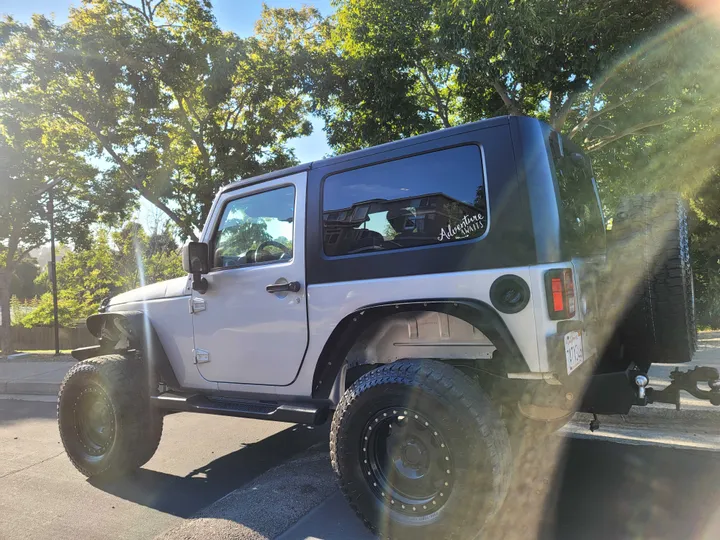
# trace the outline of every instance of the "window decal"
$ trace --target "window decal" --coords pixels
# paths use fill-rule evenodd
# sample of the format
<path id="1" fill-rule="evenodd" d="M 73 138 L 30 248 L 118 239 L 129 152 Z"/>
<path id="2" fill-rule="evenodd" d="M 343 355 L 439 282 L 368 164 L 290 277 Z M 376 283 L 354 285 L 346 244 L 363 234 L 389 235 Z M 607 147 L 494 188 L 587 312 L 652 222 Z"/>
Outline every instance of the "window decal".
<path id="1" fill-rule="evenodd" d="M 487 226 L 487 204 L 480 147 L 470 144 L 425 153 L 337 173 L 328 177 L 324 183 L 323 210 L 324 251 L 327 256 L 336 256 L 373 253 L 472 239 L 482 237 Z"/>
<path id="2" fill-rule="evenodd" d="M 484 216 L 478 212 L 477 214 L 470 216 L 466 214 L 463 218 L 461 222 L 454 226 L 448 225 L 446 229 L 442 229 L 438 237 L 438 241 L 458 239 L 469 237 L 473 232 L 484 230 L 485 227 Z"/>

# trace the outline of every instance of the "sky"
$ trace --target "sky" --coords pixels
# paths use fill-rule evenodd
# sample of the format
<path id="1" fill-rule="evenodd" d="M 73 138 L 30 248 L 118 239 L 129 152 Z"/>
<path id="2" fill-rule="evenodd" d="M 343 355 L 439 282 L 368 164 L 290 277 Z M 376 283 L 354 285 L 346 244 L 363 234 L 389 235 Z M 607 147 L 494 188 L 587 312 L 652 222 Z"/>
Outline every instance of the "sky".
<path id="1" fill-rule="evenodd" d="M 230 30 L 243 37 L 252 35 L 255 22 L 260 16 L 263 2 L 271 7 L 299 8 L 306 4 L 316 7 L 324 16 L 333 12 L 329 0 L 250 0 L 212 0 L 213 9 L 219 25 L 224 30 Z M 23 22 L 28 22 L 34 13 L 53 14 L 57 23 L 67 22 L 69 8 L 81 6 L 81 0 L 0 0 L 0 15 L 10 15 Z M 294 148 L 297 157 L 302 163 L 320 159 L 331 152 L 324 135 L 322 119 L 312 118 L 313 132 L 310 136 L 290 140 L 290 146 Z M 155 206 L 143 200 L 141 202 L 139 221 L 147 228 L 153 219 Z"/>

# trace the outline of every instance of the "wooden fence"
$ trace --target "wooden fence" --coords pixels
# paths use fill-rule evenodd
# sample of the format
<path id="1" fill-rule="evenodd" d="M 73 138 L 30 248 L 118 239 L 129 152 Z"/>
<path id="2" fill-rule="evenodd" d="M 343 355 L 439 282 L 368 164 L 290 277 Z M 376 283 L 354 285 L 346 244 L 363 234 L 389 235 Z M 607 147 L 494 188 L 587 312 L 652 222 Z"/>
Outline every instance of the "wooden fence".
<path id="1" fill-rule="evenodd" d="M 14 347 L 17 350 L 54 350 L 55 348 L 53 327 L 37 327 L 27 328 L 16 326 L 12 326 L 11 330 Z M 59 330 L 60 349 L 71 349 L 93 345 L 97 344 L 97 340 L 90 333 L 84 325 L 73 328 L 67 328 L 61 327 Z"/>

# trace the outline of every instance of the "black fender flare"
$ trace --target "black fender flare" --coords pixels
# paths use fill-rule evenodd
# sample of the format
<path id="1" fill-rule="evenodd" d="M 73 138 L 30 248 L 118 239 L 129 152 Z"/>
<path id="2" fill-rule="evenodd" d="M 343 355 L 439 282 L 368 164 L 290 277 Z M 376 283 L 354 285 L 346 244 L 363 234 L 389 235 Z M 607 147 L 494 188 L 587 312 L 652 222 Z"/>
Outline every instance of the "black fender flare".
<path id="1" fill-rule="evenodd" d="M 76 359 L 81 360 L 110 353 L 139 351 L 143 360 L 148 364 L 167 386 L 176 389 L 180 387 L 167 355 L 150 320 L 143 311 L 117 311 L 100 313 L 89 316 L 86 322 L 87 327 L 91 334 L 98 339 L 99 345 L 73 350 L 72 354 Z"/>
<path id="2" fill-rule="evenodd" d="M 508 372 L 525 372 L 529 369 L 525 360 L 512 335 L 496 310 L 485 302 L 471 299 L 429 299 L 425 300 L 400 301 L 369 305 L 359 309 L 343 318 L 334 329 L 322 350 L 317 362 L 313 379 L 312 394 L 313 398 L 329 398 L 336 379 L 342 368 L 348 353 L 360 335 L 373 324 L 381 319 L 393 314 L 417 311 L 429 311 L 450 314 L 476 327 L 490 339 L 500 355 L 504 358 Z"/>

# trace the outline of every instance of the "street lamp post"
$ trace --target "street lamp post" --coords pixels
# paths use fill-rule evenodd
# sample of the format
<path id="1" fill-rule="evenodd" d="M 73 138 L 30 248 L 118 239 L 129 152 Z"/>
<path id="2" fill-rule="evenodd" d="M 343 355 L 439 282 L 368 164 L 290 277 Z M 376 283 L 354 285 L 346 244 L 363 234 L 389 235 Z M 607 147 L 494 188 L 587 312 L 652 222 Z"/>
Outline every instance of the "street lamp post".
<path id="1" fill-rule="evenodd" d="M 50 233 L 51 267 L 50 275 L 52 287 L 54 326 L 54 333 L 55 355 L 60 355 L 59 334 L 59 325 L 58 308 L 57 287 L 56 264 L 55 237 L 54 216 L 54 210 L 53 185 L 48 191 L 49 197 L 47 207 L 49 215 Z"/>
<path id="2" fill-rule="evenodd" d="M 63 181 L 63 179 L 56 179 L 45 184 L 33 193 L 37 196 L 40 196 L 46 192 L 48 193 L 48 197 L 47 209 L 49 217 L 51 249 L 51 261 L 49 271 L 52 287 L 53 304 L 54 326 L 54 333 L 55 355 L 60 355 L 59 336 L 59 327 L 56 266 L 55 237 L 54 214 L 54 203 L 53 188 Z"/>

